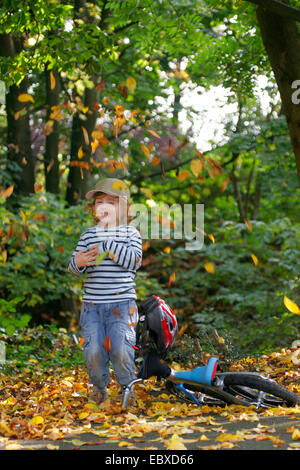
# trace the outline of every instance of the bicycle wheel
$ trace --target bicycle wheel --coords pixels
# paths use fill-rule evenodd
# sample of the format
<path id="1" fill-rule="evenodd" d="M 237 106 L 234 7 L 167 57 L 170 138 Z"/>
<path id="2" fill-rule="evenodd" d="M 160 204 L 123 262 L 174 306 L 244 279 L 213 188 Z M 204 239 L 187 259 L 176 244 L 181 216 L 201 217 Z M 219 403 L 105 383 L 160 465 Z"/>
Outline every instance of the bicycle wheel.
<path id="1" fill-rule="evenodd" d="M 300 405 L 300 397 L 289 390 L 279 385 L 272 380 L 254 373 L 226 373 L 216 376 L 214 385 L 221 388 L 226 392 L 233 395 L 243 401 L 246 406 L 254 405 L 258 408 L 265 408 L 281 406 L 283 405 L 290 406 Z"/>

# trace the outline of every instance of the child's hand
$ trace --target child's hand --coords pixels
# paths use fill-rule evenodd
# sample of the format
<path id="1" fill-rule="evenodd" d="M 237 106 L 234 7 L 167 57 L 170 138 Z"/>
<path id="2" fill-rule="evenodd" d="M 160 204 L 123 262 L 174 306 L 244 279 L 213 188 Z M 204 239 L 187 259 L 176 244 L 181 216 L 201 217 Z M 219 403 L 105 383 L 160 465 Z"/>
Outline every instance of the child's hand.
<path id="1" fill-rule="evenodd" d="M 85 250 L 81 250 L 76 253 L 75 257 L 76 265 L 80 268 L 86 266 L 93 266 L 95 265 L 95 261 L 99 253 L 98 250 L 98 245 L 95 245 L 87 251 Z"/>

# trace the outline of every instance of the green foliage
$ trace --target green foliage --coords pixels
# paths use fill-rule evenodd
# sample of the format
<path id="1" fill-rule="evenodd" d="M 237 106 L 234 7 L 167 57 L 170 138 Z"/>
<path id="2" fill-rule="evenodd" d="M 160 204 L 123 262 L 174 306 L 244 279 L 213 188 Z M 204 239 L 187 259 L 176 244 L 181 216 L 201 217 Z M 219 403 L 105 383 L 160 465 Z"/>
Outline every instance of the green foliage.
<path id="1" fill-rule="evenodd" d="M 79 206 L 68 208 L 52 194 L 37 193 L 27 198 L 20 199 L 20 208 L 18 213 L 7 211 L 4 206 L 0 206 L 0 214 L 1 224 L 4 234 L 2 241 L 2 258 L 0 262 L 0 285 L 1 297 L 5 299 L 15 307 L 18 303 L 26 313 L 39 306 L 43 306 L 47 311 L 47 304 L 62 298 L 68 298 L 73 294 L 79 296 L 81 291 L 82 280 L 78 280 L 67 271 L 68 262 L 71 255 L 83 230 L 91 224 L 90 217 L 83 206 Z M 19 299 L 21 293 L 22 299 Z"/>
<path id="2" fill-rule="evenodd" d="M 287 296 L 300 304 L 299 275 L 299 255 L 300 225 L 293 225 L 286 216 L 267 224 L 260 221 L 252 221 L 252 232 L 244 224 L 227 221 L 214 231 L 215 244 L 206 238 L 202 251 L 187 255 L 183 246 L 171 248 L 170 254 L 160 252 L 156 258 L 155 265 L 151 269 L 153 275 L 161 284 L 166 286 L 171 273 L 176 272 L 176 281 L 170 287 L 166 297 L 172 307 L 178 309 L 178 318 L 181 325 L 187 322 L 198 331 L 210 331 L 215 329 L 229 332 L 236 347 L 246 350 L 266 350 L 281 346 L 296 339 L 299 334 L 299 316 L 287 312 L 283 302 L 283 295 Z M 214 273 L 207 272 L 204 265 L 209 262 L 214 264 Z M 259 263 L 255 265 L 251 255 L 255 255 Z"/>
<path id="3" fill-rule="evenodd" d="M 2 365 L 1 370 L 15 374 L 16 370 L 20 370 L 25 368 L 30 370 L 34 373 L 37 363 L 42 370 L 48 368 L 51 362 L 51 367 L 73 368 L 84 364 L 83 353 L 79 346 L 74 333 L 68 333 L 66 329 L 58 327 L 54 325 L 40 325 L 33 328 L 20 328 L 12 335 L 0 334 L 0 340 L 5 344 L 6 362 Z"/>

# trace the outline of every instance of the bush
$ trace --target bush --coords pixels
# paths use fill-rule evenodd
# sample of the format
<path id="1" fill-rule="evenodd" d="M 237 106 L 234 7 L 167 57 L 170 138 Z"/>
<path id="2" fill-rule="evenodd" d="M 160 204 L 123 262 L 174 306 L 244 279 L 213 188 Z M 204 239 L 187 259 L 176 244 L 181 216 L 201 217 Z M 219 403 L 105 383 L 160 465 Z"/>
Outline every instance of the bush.
<path id="1" fill-rule="evenodd" d="M 81 291 L 82 279 L 78 279 L 66 271 L 69 259 L 83 230 L 88 227 L 91 221 L 83 206 L 67 207 L 53 195 L 49 193 L 45 194 L 38 193 L 22 199 L 17 213 L 10 212 L 1 204 L 0 209 L 0 218 L 3 235 L 1 244 L 0 267 L 0 296 L 7 301 L 7 306 L 12 305 L 21 313 L 36 316 L 37 322 L 41 321 L 40 315 L 50 313 L 46 308 L 56 301 L 60 303 L 63 298 L 67 299 L 73 296 L 78 297 Z M 5 315 L 5 308 L 3 304 L 1 313 Z M 9 316 L 9 306 L 7 312 Z"/>

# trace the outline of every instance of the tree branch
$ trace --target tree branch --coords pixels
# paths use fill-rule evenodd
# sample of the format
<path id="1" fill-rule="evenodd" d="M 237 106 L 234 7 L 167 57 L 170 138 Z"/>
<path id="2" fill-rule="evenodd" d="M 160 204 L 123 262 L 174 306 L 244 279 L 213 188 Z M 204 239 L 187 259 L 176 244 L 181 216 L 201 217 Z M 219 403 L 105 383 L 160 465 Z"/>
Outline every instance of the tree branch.
<path id="1" fill-rule="evenodd" d="M 295 21 L 300 21 L 300 10 L 289 5 L 283 3 L 277 0 L 245 0 L 247 1 L 254 4 L 258 5 L 260 7 L 267 9 L 276 14 L 291 19 Z"/>

